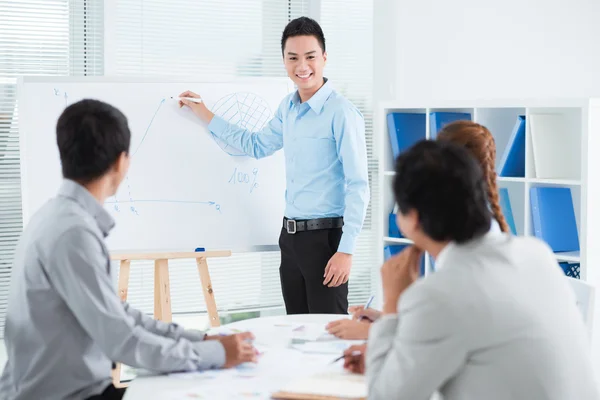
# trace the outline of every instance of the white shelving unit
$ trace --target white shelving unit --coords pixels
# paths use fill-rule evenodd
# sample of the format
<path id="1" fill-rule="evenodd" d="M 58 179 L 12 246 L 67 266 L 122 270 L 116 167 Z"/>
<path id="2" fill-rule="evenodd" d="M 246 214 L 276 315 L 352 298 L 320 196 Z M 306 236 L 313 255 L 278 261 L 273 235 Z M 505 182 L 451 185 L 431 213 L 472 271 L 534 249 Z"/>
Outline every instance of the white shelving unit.
<path id="1" fill-rule="evenodd" d="M 423 139 L 431 137 L 430 126 L 430 113 L 439 111 L 450 112 L 469 112 L 472 120 L 486 126 L 493 134 L 496 142 L 498 166 L 513 130 L 518 114 L 526 117 L 525 164 L 525 174 L 521 177 L 499 177 L 498 186 L 507 188 L 518 235 L 533 235 L 529 192 L 532 187 L 547 186 L 569 187 L 571 191 L 579 236 L 580 252 L 555 253 L 557 261 L 580 262 L 580 278 L 599 288 L 600 278 L 600 99 L 555 99 L 550 100 L 510 100 L 461 102 L 444 102 L 436 104 L 417 104 L 405 102 L 383 102 L 375 111 L 375 127 L 377 135 L 379 154 L 379 174 L 381 193 L 379 200 L 380 220 L 380 265 L 384 258 L 383 246 L 410 243 L 408 239 L 388 238 L 388 219 L 395 203 L 391 186 L 394 176 L 394 162 L 388 132 L 387 115 L 394 112 L 423 113 L 426 117 L 426 125 L 422 135 Z M 595 352 L 600 359 L 600 306 L 596 304 L 594 309 Z M 430 257 L 425 257 L 427 273 L 431 273 Z M 550 124 L 538 115 L 549 115 Z M 547 161 L 557 159 L 556 167 L 553 171 L 554 164 Z M 596 296 L 596 303 L 600 302 L 600 292 Z M 532 118 L 536 123 L 532 130 Z"/>

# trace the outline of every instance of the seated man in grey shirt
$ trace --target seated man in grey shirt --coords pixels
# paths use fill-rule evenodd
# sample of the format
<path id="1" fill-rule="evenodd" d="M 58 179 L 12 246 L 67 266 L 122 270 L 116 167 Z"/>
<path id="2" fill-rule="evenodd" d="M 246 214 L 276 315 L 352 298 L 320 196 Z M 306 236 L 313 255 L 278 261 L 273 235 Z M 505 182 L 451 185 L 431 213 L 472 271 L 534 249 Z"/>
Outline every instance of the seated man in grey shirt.
<path id="1" fill-rule="evenodd" d="M 185 330 L 177 325 L 156 321 L 120 301 L 113 284 L 113 271 L 104 239 L 114 225 L 113 219 L 102 206 L 106 198 L 115 194 L 127 172 L 129 164 L 130 132 L 126 117 L 114 107 L 96 100 L 83 100 L 68 107 L 59 118 L 56 131 L 64 181 L 56 197 L 47 202 L 32 218 L 23 233 L 15 253 L 4 336 L 8 357 L 0 382 L 0 399 L 120 399 L 125 389 L 115 389 L 111 382 L 111 365 L 116 362 L 160 372 L 184 371 L 235 366 L 243 362 L 256 362 L 256 352 L 250 341 L 251 333 L 212 338 L 199 331 Z"/>

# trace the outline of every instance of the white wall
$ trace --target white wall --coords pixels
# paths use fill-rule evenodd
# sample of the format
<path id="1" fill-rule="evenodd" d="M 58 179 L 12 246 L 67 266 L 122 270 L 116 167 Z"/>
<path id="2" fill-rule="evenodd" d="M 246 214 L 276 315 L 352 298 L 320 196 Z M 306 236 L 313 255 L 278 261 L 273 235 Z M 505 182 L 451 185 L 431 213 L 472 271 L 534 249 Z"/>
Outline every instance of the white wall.
<path id="1" fill-rule="evenodd" d="M 596 0 L 506 0 L 499 1 L 479 0 L 389 0 L 396 3 L 396 66 L 398 73 L 396 77 L 396 98 L 416 100 L 445 99 L 476 99 L 486 97 L 500 98 L 600 96 L 600 2 Z"/>

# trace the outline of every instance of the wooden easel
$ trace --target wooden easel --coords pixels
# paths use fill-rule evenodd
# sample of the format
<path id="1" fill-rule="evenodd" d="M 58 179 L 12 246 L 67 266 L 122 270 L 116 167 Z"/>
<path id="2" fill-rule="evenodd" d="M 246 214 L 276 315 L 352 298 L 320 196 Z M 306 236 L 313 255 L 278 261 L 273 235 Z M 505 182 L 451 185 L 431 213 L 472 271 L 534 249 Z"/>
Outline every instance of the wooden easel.
<path id="1" fill-rule="evenodd" d="M 207 263 L 207 258 L 227 257 L 231 256 L 231 251 L 205 251 L 203 252 L 177 252 L 155 253 L 127 253 L 111 255 L 111 260 L 120 260 L 120 267 L 118 283 L 118 292 L 122 302 L 127 300 L 130 269 L 132 260 L 154 260 L 154 318 L 161 321 L 172 322 L 172 316 L 170 292 L 169 269 L 168 261 L 174 259 L 196 259 L 197 266 L 199 273 L 211 328 L 220 326 L 220 322 Z M 127 386 L 120 383 L 121 364 L 117 364 L 112 374 L 114 385 L 118 387 Z"/>

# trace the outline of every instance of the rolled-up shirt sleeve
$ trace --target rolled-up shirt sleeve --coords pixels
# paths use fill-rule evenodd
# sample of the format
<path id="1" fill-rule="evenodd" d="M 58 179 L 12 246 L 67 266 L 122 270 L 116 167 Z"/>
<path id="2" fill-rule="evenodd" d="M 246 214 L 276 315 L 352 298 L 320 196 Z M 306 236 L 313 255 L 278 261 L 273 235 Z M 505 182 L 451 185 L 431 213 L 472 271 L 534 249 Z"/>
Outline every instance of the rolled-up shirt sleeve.
<path id="1" fill-rule="evenodd" d="M 47 274 L 50 281 L 85 331 L 111 360 L 132 366 L 159 372 L 184 371 L 222 367 L 225 362 L 225 352 L 221 342 L 213 340 L 199 341 L 198 333 L 184 334 L 184 330 L 175 325 L 149 321 L 149 317 L 145 317 L 140 313 L 134 312 L 130 306 L 122 303 L 113 286 L 109 273 L 110 263 L 107 251 L 101 242 L 91 231 L 83 227 L 74 227 L 62 234 L 58 240 L 50 257 Z"/>

